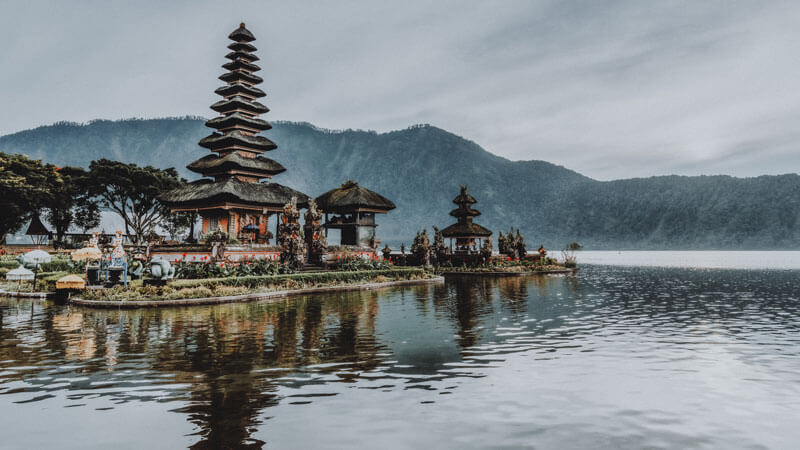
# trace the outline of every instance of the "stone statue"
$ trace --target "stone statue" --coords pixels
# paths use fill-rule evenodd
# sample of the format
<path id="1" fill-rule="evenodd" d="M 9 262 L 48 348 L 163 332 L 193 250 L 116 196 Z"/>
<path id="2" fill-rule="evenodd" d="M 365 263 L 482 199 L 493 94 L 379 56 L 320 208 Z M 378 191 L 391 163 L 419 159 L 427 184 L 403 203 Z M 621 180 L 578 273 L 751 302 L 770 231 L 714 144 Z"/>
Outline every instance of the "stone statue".
<path id="1" fill-rule="evenodd" d="M 281 218 L 282 222 L 279 232 L 279 244 L 282 249 L 280 256 L 281 262 L 294 269 L 300 268 L 304 262 L 305 245 L 300 235 L 299 214 L 296 204 L 296 197 L 292 197 L 292 200 L 284 206 L 283 214 Z"/>

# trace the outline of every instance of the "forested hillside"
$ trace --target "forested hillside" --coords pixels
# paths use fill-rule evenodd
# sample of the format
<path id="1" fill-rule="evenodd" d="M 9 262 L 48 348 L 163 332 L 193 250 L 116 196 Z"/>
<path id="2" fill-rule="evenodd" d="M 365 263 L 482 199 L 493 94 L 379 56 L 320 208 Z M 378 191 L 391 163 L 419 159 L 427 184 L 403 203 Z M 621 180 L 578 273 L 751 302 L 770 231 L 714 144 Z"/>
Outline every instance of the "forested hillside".
<path id="1" fill-rule="evenodd" d="M 453 221 L 447 214 L 460 184 L 469 184 L 470 193 L 478 199 L 477 209 L 484 213 L 475 220 L 497 232 L 519 225 L 529 244 L 559 248 L 575 240 L 592 249 L 642 248 L 659 249 L 777 249 L 800 248 L 799 202 L 800 178 L 797 174 L 742 179 L 724 176 L 683 177 L 673 176 L 600 182 L 544 161 L 512 161 L 493 155 L 472 142 L 433 126 L 418 126 L 386 133 L 322 130 L 305 123 L 277 123 L 265 134 L 280 146 L 268 155 L 288 168 L 273 180 L 315 196 L 351 179 L 392 199 L 398 208 L 379 219 L 379 236 L 394 245 L 410 242 L 416 230 L 434 225 L 444 227 Z M 95 121 L 86 125 L 61 123 L 0 137 L 0 152 L 21 153 L 56 164 L 86 166 L 92 159 L 107 158 L 160 167 L 176 167 L 188 180 L 198 177 L 184 167 L 208 152 L 196 145 L 198 140 L 210 133 L 199 117 L 145 120 Z"/>

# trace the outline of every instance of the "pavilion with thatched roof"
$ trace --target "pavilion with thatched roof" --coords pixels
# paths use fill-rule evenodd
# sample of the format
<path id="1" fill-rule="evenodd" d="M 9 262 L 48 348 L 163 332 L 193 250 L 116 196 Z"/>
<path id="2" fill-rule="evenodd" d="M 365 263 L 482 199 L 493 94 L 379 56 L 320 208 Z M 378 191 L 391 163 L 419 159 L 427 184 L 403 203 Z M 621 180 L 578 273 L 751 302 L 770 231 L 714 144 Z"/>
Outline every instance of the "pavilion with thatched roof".
<path id="1" fill-rule="evenodd" d="M 341 234 L 341 245 L 376 246 L 378 242 L 376 238 L 375 229 L 377 225 L 375 221 L 375 213 L 386 213 L 396 207 L 393 202 L 379 194 L 363 187 L 353 181 L 348 181 L 337 188 L 329 191 L 316 198 L 317 205 L 325 214 L 325 222 L 323 226 L 327 234 L 329 229 L 339 229 Z"/>
<path id="2" fill-rule="evenodd" d="M 34 214 L 28 227 L 24 235 L 30 236 L 33 244 L 38 246 L 46 244 L 48 239 L 51 235 L 51 233 L 46 227 L 41 220 L 38 214 Z"/>
<path id="3" fill-rule="evenodd" d="M 457 252 L 465 252 L 478 251 L 483 244 L 483 240 L 491 238 L 492 232 L 486 228 L 473 222 L 473 218 L 482 214 L 477 210 L 472 208 L 472 205 L 478 202 L 467 192 L 467 186 L 461 185 L 459 194 L 453 201 L 458 207 L 449 213 L 452 216 L 457 218 L 457 223 L 449 226 L 441 230 L 442 236 L 450 239 L 450 243 L 451 251 Z"/>

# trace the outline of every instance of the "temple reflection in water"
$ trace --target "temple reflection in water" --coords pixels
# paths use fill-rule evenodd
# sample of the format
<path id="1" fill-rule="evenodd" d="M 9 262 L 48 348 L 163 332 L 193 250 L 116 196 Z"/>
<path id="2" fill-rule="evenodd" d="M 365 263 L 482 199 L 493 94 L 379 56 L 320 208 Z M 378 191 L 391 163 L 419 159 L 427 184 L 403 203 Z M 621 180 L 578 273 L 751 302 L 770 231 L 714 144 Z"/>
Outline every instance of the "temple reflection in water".
<path id="1" fill-rule="evenodd" d="M 181 403 L 172 411 L 185 415 L 195 427 L 195 448 L 217 448 L 231 445 L 260 447 L 264 442 L 252 437 L 271 407 L 286 401 L 310 401 L 281 398 L 280 386 L 355 382 L 363 377 L 385 377 L 393 385 L 411 384 L 402 374 L 435 375 L 449 364 L 463 361 L 470 348 L 496 336 L 484 336 L 486 323 L 525 313 L 531 290 L 545 296 L 551 282 L 548 278 L 511 278 L 495 279 L 454 279 L 443 285 L 306 297 L 277 302 L 129 311 L 98 311 L 5 299 L 0 310 L 2 317 L 0 361 L 15 361 L 14 365 L 26 367 L 0 376 L 0 394 L 9 394 L 5 387 L 9 381 L 25 381 L 25 393 L 34 400 L 49 390 L 54 378 L 87 377 L 87 380 L 62 387 L 73 402 L 85 402 L 98 397 L 107 397 L 116 404 L 150 401 Z M 157 396 L 124 388 L 146 382 L 165 387 Z M 41 361 L 64 360 L 63 368 L 40 366 Z M 98 393 L 94 386 L 115 387 Z"/>

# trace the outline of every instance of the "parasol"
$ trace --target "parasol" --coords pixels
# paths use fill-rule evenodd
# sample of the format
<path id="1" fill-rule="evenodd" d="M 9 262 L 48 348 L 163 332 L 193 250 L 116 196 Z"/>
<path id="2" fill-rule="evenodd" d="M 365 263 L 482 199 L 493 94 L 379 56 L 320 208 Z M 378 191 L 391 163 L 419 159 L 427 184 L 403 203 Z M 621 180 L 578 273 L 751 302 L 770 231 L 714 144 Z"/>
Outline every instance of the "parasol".
<path id="1" fill-rule="evenodd" d="M 35 275 L 31 270 L 27 269 L 20 265 L 19 267 L 10 271 L 6 275 L 6 279 L 12 281 L 26 281 L 33 280 Z"/>
<path id="2" fill-rule="evenodd" d="M 249 224 L 242 228 L 243 233 L 244 232 L 249 233 L 258 233 L 260 230 L 258 226 L 254 224 Z"/>
<path id="3" fill-rule="evenodd" d="M 84 261 L 101 259 L 103 255 L 101 251 L 96 247 L 89 246 L 91 247 L 85 247 L 72 252 L 71 256 L 73 261 Z"/>
<path id="4" fill-rule="evenodd" d="M 29 265 L 35 266 L 39 264 L 51 262 L 52 259 L 50 254 L 42 250 L 34 250 L 24 254 L 22 258 L 24 264 Z"/>
<path id="5" fill-rule="evenodd" d="M 56 285 L 56 289 L 85 289 L 85 281 L 80 277 L 76 275 L 72 274 L 61 278 L 57 280 Z"/>

